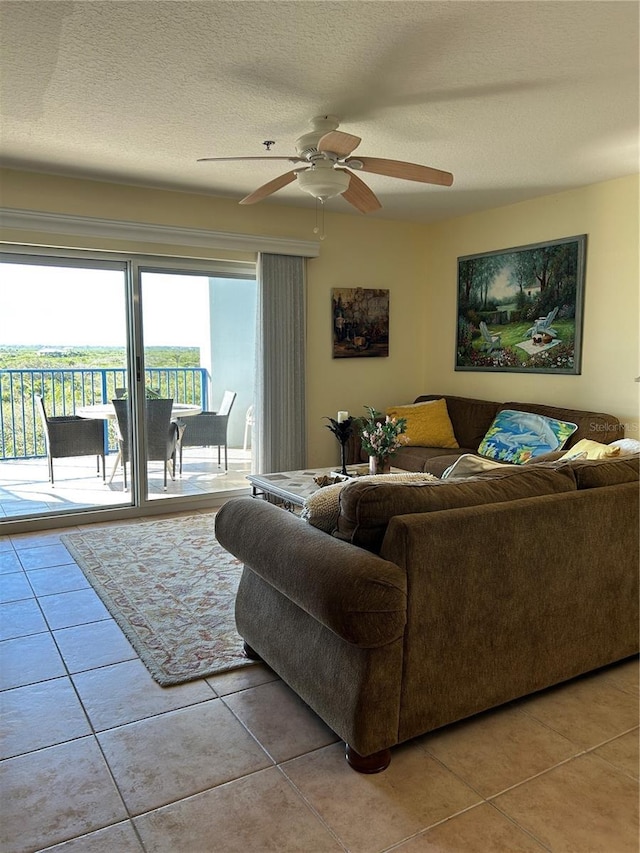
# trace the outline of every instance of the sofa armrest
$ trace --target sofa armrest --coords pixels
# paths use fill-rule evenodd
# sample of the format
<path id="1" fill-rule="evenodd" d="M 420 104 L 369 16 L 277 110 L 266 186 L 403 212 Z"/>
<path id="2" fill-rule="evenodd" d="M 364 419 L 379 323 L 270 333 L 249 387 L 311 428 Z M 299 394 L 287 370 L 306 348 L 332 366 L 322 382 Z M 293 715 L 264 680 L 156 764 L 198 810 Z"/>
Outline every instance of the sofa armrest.
<path id="1" fill-rule="evenodd" d="M 406 573 L 396 565 L 366 551 L 331 537 L 292 514 L 267 502 L 248 497 L 229 500 L 218 512 L 215 521 L 216 536 L 220 544 L 245 564 L 245 570 L 250 570 L 347 642 L 365 648 L 373 648 L 389 644 L 403 635 L 406 619 Z"/>

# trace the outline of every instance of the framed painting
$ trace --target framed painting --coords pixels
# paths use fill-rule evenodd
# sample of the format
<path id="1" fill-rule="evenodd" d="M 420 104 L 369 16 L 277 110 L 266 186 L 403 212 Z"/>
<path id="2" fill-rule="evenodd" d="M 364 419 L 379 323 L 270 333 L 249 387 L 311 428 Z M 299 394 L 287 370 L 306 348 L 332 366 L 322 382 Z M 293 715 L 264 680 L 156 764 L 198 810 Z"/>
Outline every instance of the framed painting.
<path id="1" fill-rule="evenodd" d="M 340 288 L 331 290 L 333 335 L 333 358 L 376 357 L 387 357 L 389 353 L 389 290 L 383 289 L 349 288 Z"/>
<path id="2" fill-rule="evenodd" d="M 552 241 L 462 257 L 458 261 L 457 339 L 455 371 L 491 371 L 564 374 L 575 375 L 581 373 L 581 357 L 586 234 Z"/>

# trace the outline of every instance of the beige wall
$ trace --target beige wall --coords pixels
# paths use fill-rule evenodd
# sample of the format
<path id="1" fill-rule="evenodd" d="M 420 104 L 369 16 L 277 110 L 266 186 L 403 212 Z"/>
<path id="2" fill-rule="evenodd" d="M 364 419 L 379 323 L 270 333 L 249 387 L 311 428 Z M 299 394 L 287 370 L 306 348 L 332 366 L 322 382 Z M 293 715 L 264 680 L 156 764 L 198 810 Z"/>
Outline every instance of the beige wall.
<path id="1" fill-rule="evenodd" d="M 639 176 L 632 176 L 428 226 L 425 256 L 428 286 L 425 325 L 427 332 L 423 388 L 435 393 L 447 393 L 504 401 L 510 400 L 540 402 L 612 413 L 627 424 L 627 435 L 638 437 L 638 404 L 640 384 L 633 381 L 640 373 L 639 344 Z M 455 372 L 457 257 L 528 244 L 587 233 L 586 279 L 585 283 L 582 372 L 580 376 L 510 373 Z"/>
<path id="2" fill-rule="evenodd" d="M 335 416 L 339 409 L 364 415 L 363 405 L 381 407 L 398 400 L 412 400 L 422 387 L 424 342 L 423 323 L 426 296 L 423 254 L 424 226 L 356 216 L 327 213 L 325 221 L 326 238 L 321 244 L 320 256 L 308 262 L 307 428 L 309 465 L 334 464 L 338 460 L 337 444 L 325 426 L 324 416 Z M 5 207 L 230 232 L 313 240 L 314 209 L 295 209 L 273 204 L 240 207 L 235 200 L 5 170 L 0 173 L 0 204 Z M 390 357 L 332 360 L 331 288 L 354 286 L 390 289 Z M 246 258 L 236 252 L 116 242 L 92 238 L 5 231 L 0 236 L 4 241 L 219 258 Z"/>
<path id="3" fill-rule="evenodd" d="M 362 415 L 364 404 L 382 408 L 393 403 L 408 402 L 421 393 L 452 393 L 498 400 L 530 400 L 610 412 L 629 423 L 628 434 L 638 435 L 638 384 L 633 381 L 640 372 L 638 353 L 638 177 L 634 176 L 432 225 L 408 224 L 371 217 L 329 214 L 319 257 L 308 262 L 307 394 L 308 465 L 331 464 L 337 460 L 336 444 L 322 418 L 343 409 Z M 456 331 L 456 257 L 584 233 L 588 234 L 582 376 L 455 372 L 453 368 Z M 277 205 L 238 206 L 236 200 L 4 170 L 0 175 L 0 204 L 6 207 L 230 232 L 313 240 L 314 212 Z M 390 289 L 390 358 L 331 359 L 331 288 L 353 286 Z M 117 242 L 86 237 L 69 238 L 4 230 L 0 236 L 6 241 L 219 258 L 246 258 L 246 253 Z"/>

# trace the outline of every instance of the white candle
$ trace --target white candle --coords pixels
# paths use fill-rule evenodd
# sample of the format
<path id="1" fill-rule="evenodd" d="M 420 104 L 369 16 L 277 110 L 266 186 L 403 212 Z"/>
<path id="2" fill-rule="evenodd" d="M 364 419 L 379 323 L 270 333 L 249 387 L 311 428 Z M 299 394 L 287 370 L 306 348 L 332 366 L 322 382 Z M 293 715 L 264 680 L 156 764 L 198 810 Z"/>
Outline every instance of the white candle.
<path id="1" fill-rule="evenodd" d="M 337 416 L 337 423 L 341 423 L 345 421 L 349 418 L 349 415 L 348 411 L 338 411 Z"/>

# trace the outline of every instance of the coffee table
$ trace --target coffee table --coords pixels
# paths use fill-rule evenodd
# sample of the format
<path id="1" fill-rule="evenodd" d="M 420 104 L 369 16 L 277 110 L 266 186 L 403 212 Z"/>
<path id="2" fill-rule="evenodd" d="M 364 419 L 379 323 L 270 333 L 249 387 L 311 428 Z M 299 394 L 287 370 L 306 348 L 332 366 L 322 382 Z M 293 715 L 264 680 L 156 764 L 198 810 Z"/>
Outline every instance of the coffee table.
<path id="1" fill-rule="evenodd" d="M 345 477 L 334 468 L 307 469 L 267 474 L 252 474 L 246 476 L 251 484 L 253 497 L 265 499 L 278 504 L 291 511 L 295 511 L 302 508 L 306 499 L 321 487 L 315 480 L 322 477 L 350 480 L 368 473 L 368 465 L 347 466 L 348 477 Z M 400 473 L 401 469 L 392 468 L 391 472 Z"/>

